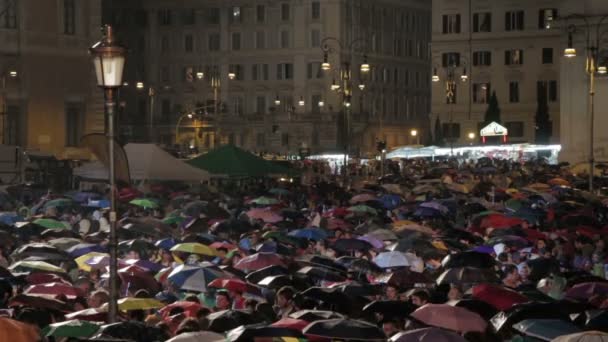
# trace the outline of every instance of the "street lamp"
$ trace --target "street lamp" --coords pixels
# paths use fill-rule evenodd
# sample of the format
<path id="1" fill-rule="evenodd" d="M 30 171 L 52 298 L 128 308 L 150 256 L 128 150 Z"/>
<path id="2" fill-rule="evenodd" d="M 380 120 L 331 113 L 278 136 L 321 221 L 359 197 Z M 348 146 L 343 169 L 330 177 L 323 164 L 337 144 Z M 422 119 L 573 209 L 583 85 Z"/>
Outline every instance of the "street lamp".
<path id="1" fill-rule="evenodd" d="M 196 73 L 197 80 L 198 79 L 200 80 L 204 78 L 204 73 L 200 71 Z"/>
<path id="2" fill-rule="evenodd" d="M 105 104 L 105 108 L 107 119 L 107 134 L 109 157 L 110 205 L 109 222 L 110 220 L 110 237 L 109 241 L 110 259 L 110 272 L 109 283 L 110 287 L 109 314 L 108 319 L 111 323 L 117 321 L 118 306 L 117 269 L 117 256 L 116 211 L 116 185 L 114 159 L 114 130 L 115 94 L 116 90 L 122 86 L 123 69 L 125 64 L 126 48 L 117 44 L 111 27 L 106 25 L 103 29 L 103 38 L 89 49 L 94 66 L 98 86 L 104 90 Z"/>
<path id="3" fill-rule="evenodd" d="M 278 95 L 276 95 L 274 102 L 276 106 L 279 106 L 281 103 L 280 99 Z"/>
<path id="4" fill-rule="evenodd" d="M 579 14 L 573 14 L 557 20 L 565 20 L 568 37 L 567 46 L 564 50 L 564 56 L 568 58 L 573 58 L 577 56 L 576 49 L 573 44 L 573 36 L 576 32 L 578 27 L 574 24 L 568 25 L 568 21 L 579 21 L 586 34 L 585 48 L 586 52 L 586 56 L 585 71 L 589 77 L 589 112 L 590 116 L 589 129 L 589 191 L 593 193 L 594 187 L 595 154 L 594 150 L 595 120 L 595 82 L 596 74 L 606 74 L 608 68 L 604 65 L 600 65 L 600 45 L 607 30 L 602 31 L 603 24 L 608 17 L 608 15 L 598 16 L 591 16 Z M 592 39 L 591 34 L 595 30 L 595 39 Z"/>
<path id="5" fill-rule="evenodd" d="M 228 73 L 228 77 L 230 80 L 234 80 L 236 76 L 235 72 L 230 72 Z"/>
<path id="6" fill-rule="evenodd" d="M 470 141 L 470 145 L 473 145 L 473 142 L 476 137 L 476 134 L 473 132 L 469 132 L 468 134 L 468 138 Z"/>
<path id="7" fill-rule="evenodd" d="M 13 78 L 17 77 L 18 76 L 18 72 L 16 70 L 13 70 L 9 71 L 9 76 Z"/>
<path id="8" fill-rule="evenodd" d="M 144 87 L 144 83 L 140 81 L 136 83 L 136 88 L 139 89 L 143 89 Z"/>
<path id="9" fill-rule="evenodd" d="M 419 137 L 417 129 L 413 129 L 410 131 L 410 135 L 416 140 L 416 145 L 419 145 L 420 143 L 420 137 Z"/>
<path id="10" fill-rule="evenodd" d="M 180 116 L 177 122 L 175 130 L 175 143 L 176 145 L 179 144 L 179 131 L 180 125 L 182 121 L 184 118 L 193 119 L 194 117 L 193 113 L 189 112 Z"/>
<path id="11" fill-rule="evenodd" d="M 300 107 L 301 105 L 301 107 L 305 105 L 305 102 L 303 96 L 300 96 L 299 102 L 298 103 Z"/>

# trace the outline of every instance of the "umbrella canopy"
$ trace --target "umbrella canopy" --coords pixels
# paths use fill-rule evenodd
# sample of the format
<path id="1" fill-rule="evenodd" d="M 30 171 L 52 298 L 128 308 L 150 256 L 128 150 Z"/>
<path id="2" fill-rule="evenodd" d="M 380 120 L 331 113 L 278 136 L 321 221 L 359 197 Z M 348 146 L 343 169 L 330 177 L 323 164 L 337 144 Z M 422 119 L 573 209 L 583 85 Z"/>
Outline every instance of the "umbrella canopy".
<path id="1" fill-rule="evenodd" d="M 608 283 L 604 282 L 586 282 L 584 283 L 580 283 L 575 285 L 566 292 L 565 296 L 574 299 L 585 300 L 597 295 L 608 295 Z"/>
<path id="2" fill-rule="evenodd" d="M 510 309 L 514 304 L 529 302 L 529 299 L 519 293 L 501 286 L 489 284 L 480 284 L 472 288 L 472 297 L 487 303 L 491 305 L 500 311 L 504 311 Z"/>
<path id="3" fill-rule="evenodd" d="M 405 317 L 412 313 L 416 308 L 414 305 L 408 302 L 400 301 L 383 300 L 379 301 L 374 301 L 368 304 L 361 310 L 365 313 L 369 312 L 372 313 L 381 313 L 385 318 L 392 317 Z"/>
<path id="4" fill-rule="evenodd" d="M 352 204 L 363 203 L 370 201 L 374 201 L 378 199 L 373 195 L 368 193 L 365 193 L 363 194 L 356 195 L 351 198 L 349 202 Z"/>
<path id="5" fill-rule="evenodd" d="M 566 335 L 555 338 L 550 342 L 608 342 L 608 333 L 597 331 L 588 331 L 584 332 Z"/>
<path id="6" fill-rule="evenodd" d="M 412 317 L 426 324 L 451 330 L 459 332 L 484 332 L 487 326 L 487 322 L 479 315 L 464 308 L 452 306 L 445 304 L 425 304 L 411 314 Z"/>
<path id="7" fill-rule="evenodd" d="M 427 328 L 417 329 L 405 332 L 401 332 L 393 336 L 388 340 L 391 342 L 461 342 L 468 342 L 465 338 L 453 332 L 433 327 Z"/>
<path id="8" fill-rule="evenodd" d="M 276 212 L 267 208 L 254 208 L 245 213 L 251 219 L 261 220 L 266 223 L 277 223 L 283 221 L 283 217 Z"/>
<path id="9" fill-rule="evenodd" d="M 174 268 L 168 276 L 169 281 L 183 290 L 188 291 L 204 291 L 207 287 L 209 283 L 218 278 L 221 278 L 223 274 L 221 272 L 208 268 L 188 265 L 180 265 Z"/>
<path id="10" fill-rule="evenodd" d="M 226 339 L 224 335 L 209 331 L 199 331 L 195 332 L 188 332 L 180 334 L 166 341 L 167 342 L 198 342 L 202 341 L 209 342 L 225 342 Z"/>
<path id="11" fill-rule="evenodd" d="M 467 251 L 454 254 L 450 254 L 445 257 L 442 261 L 442 266 L 446 269 L 450 268 L 463 267 L 488 268 L 493 268 L 497 262 L 491 257 L 493 256 L 487 254 L 473 251 Z"/>
<path id="12" fill-rule="evenodd" d="M 159 309 L 165 306 L 165 304 L 155 299 L 151 298 L 143 298 L 125 297 L 127 298 L 122 298 L 118 300 L 118 306 L 119 310 L 124 311 L 140 310 Z"/>
<path id="13" fill-rule="evenodd" d="M 8 268 L 10 271 L 20 273 L 18 272 L 30 273 L 39 272 L 62 273 L 66 273 L 65 270 L 49 263 L 42 261 L 20 261 L 15 263 L 14 263 Z"/>
<path id="14" fill-rule="evenodd" d="M 203 255 L 210 256 L 216 256 L 216 251 L 212 248 L 208 246 L 198 243 L 181 243 L 177 244 L 170 249 L 170 251 L 175 252 L 182 252 L 186 253 Z"/>
<path id="15" fill-rule="evenodd" d="M 377 341 L 384 341 L 386 337 L 383 332 L 376 326 L 367 322 L 363 321 L 348 319 L 332 319 L 328 320 L 322 320 L 314 322 L 307 326 L 303 331 L 306 335 L 323 338 L 339 340 Z"/>
<path id="16" fill-rule="evenodd" d="M 69 225 L 65 223 L 53 219 L 47 218 L 41 218 L 34 220 L 32 223 L 39 226 L 43 227 L 47 229 L 61 230 L 70 229 Z"/>
<path id="17" fill-rule="evenodd" d="M 23 342 L 29 342 L 36 341 L 40 340 L 40 337 L 33 325 L 28 324 L 20 322 L 19 321 L 3 317 L 0 317 L 0 341 Z"/>
<path id="18" fill-rule="evenodd" d="M 512 328 L 527 336 L 537 338 L 544 341 L 551 341 L 560 336 L 572 334 L 580 332 L 580 328 L 569 322 L 555 319 L 528 319 L 515 324 Z"/>
<path id="19" fill-rule="evenodd" d="M 245 271 L 252 271 L 261 269 L 268 266 L 275 265 L 286 266 L 283 260 L 278 254 L 272 253 L 265 253 L 261 252 L 246 257 L 240 260 L 234 267 L 237 269 Z"/>
<path id="20" fill-rule="evenodd" d="M 42 335 L 48 337 L 63 338 L 61 337 L 80 338 L 85 338 L 93 336 L 100 328 L 100 325 L 88 321 L 74 320 L 65 321 L 51 324 L 43 329 L 41 332 Z"/>
<path id="21" fill-rule="evenodd" d="M 40 284 L 29 286 L 24 292 L 26 294 L 52 295 L 54 296 L 62 294 L 66 296 L 69 299 L 73 299 L 77 297 L 81 297 L 85 295 L 80 289 L 72 286 L 68 284 L 61 282 L 54 282 L 50 283 Z"/>
<path id="22" fill-rule="evenodd" d="M 457 268 L 450 268 L 445 271 L 437 278 L 436 283 L 439 284 L 468 284 L 489 283 L 493 283 L 497 282 L 497 277 L 493 270 L 468 267 L 459 267 Z"/>
<path id="23" fill-rule="evenodd" d="M 252 200 L 251 199 L 251 203 L 261 206 L 271 206 L 280 203 L 279 199 L 268 197 L 263 196 L 261 197 L 256 198 Z"/>
<path id="24" fill-rule="evenodd" d="M 258 339 L 264 339 L 268 338 L 271 339 L 295 340 L 297 341 L 306 337 L 301 332 L 295 329 L 275 326 L 268 326 L 264 324 L 258 324 L 260 325 L 240 326 L 228 332 L 226 340 L 232 342 L 244 342 L 255 341 Z"/>
<path id="25" fill-rule="evenodd" d="M 407 255 L 408 254 L 397 251 L 391 251 L 387 252 L 384 252 L 377 255 L 373 260 L 379 267 L 384 268 L 389 268 L 404 267 L 411 266 L 412 261 L 410 257 L 409 259 Z"/>
<path id="26" fill-rule="evenodd" d="M 295 230 L 289 233 L 290 236 L 294 236 L 294 237 L 317 241 L 326 239 L 328 237 L 328 233 L 325 230 L 317 228 L 303 228 L 305 229 L 301 229 Z"/>
<path id="27" fill-rule="evenodd" d="M 459 300 L 451 300 L 445 303 L 454 306 L 462 307 L 470 311 L 478 314 L 487 320 L 491 319 L 499 311 L 489 304 L 485 302 L 479 300 L 473 299 L 461 299 Z"/>
<path id="28" fill-rule="evenodd" d="M 224 310 L 209 314 L 207 318 L 209 322 L 208 330 L 219 333 L 223 333 L 238 327 L 242 325 L 247 325 L 256 323 L 256 318 L 251 314 L 246 311 L 240 310 Z"/>
<path id="29" fill-rule="evenodd" d="M 309 322 L 312 322 L 320 320 L 337 319 L 344 318 L 342 314 L 335 312 L 331 311 L 317 310 L 301 310 L 293 313 L 288 316 L 294 319 L 301 320 Z"/>

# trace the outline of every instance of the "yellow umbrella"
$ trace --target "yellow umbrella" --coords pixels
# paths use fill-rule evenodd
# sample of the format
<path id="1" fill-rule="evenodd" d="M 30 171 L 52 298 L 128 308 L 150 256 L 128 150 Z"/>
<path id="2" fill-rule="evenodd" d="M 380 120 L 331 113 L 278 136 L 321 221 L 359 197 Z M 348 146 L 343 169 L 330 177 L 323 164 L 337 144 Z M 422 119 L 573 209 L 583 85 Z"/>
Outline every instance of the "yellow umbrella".
<path id="1" fill-rule="evenodd" d="M 404 230 L 409 230 L 431 235 L 434 233 L 432 229 L 432 228 L 425 226 L 419 224 L 412 221 L 404 220 L 402 221 L 398 221 L 393 223 L 393 230 L 397 232 L 400 232 Z"/>
<path id="2" fill-rule="evenodd" d="M 468 194 L 470 191 L 468 187 L 464 184 L 456 183 L 446 183 L 445 185 L 449 190 L 465 194 Z"/>
<path id="3" fill-rule="evenodd" d="M 105 253 L 95 252 L 91 252 L 86 254 L 85 254 L 75 259 L 76 265 L 77 263 L 78 268 L 86 272 L 91 272 L 92 269 L 90 265 L 86 264 L 86 261 L 94 257 L 99 256 L 108 256 L 109 258 L 109 254 Z"/>
<path id="4" fill-rule="evenodd" d="M 161 308 L 165 306 L 165 304 L 155 299 L 151 298 L 141 298 L 125 297 L 127 298 L 122 298 L 118 300 L 118 306 L 119 310 L 123 311 L 142 310 L 157 309 Z"/>
<path id="5" fill-rule="evenodd" d="M 550 186 L 547 184 L 543 183 L 534 183 L 529 185 L 526 187 L 538 191 L 550 190 Z"/>
<path id="6" fill-rule="evenodd" d="M 450 250 L 448 248 L 443 241 L 436 240 L 431 242 L 431 243 L 435 248 L 446 251 Z"/>
<path id="7" fill-rule="evenodd" d="M 211 256 L 217 256 L 216 251 L 212 248 L 208 246 L 198 243 L 182 243 L 178 244 L 171 248 L 171 252 L 181 252 L 195 254 Z"/>

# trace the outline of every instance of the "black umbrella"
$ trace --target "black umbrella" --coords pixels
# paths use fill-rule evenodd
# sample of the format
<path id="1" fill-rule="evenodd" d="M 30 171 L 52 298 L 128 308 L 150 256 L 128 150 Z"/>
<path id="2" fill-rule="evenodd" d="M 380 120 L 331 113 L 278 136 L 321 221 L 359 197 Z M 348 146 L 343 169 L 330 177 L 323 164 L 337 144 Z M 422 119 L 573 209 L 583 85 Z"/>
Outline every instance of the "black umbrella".
<path id="1" fill-rule="evenodd" d="M 285 275 L 289 273 L 288 269 L 280 265 L 272 265 L 250 273 L 244 278 L 248 281 L 252 283 L 258 283 L 265 278 L 269 276 Z"/>
<path id="2" fill-rule="evenodd" d="M 515 304 L 511 309 L 505 312 L 500 312 L 493 317 L 490 322 L 495 332 L 500 332 L 507 331 L 515 324 L 526 319 L 561 319 L 569 322 L 569 314 L 578 313 L 585 311 L 585 306 L 579 306 L 569 303 L 560 302 L 548 303 L 529 302 L 527 303 Z"/>
<path id="3" fill-rule="evenodd" d="M 345 267 L 350 271 L 367 273 L 371 272 L 376 273 L 380 273 L 384 270 L 371 261 L 364 259 L 354 257 L 350 256 L 342 256 L 335 261 Z"/>
<path id="4" fill-rule="evenodd" d="M 209 323 L 208 330 L 216 332 L 221 333 L 234 329 L 242 325 L 247 325 L 251 324 L 258 323 L 256 319 L 253 315 L 246 311 L 240 310 L 225 310 L 213 313 L 212 313 L 207 316 Z"/>
<path id="5" fill-rule="evenodd" d="M 382 286 L 378 284 L 367 284 L 356 282 L 352 282 L 342 285 L 336 286 L 334 287 L 340 289 L 340 291 L 350 296 L 355 296 L 368 297 L 382 294 Z"/>
<path id="6" fill-rule="evenodd" d="M 499 312 L 491 305 L 485 302 L 479 300 L 473 299 L 461 299 L 457 300 L 448 301 L 446 304 L 453 306 L 462 307 L 468 310 L 476 313 L 483 317 L 484 319 L 489 320 Z"/>
<path id="7" fill-rule="evenodd" d="M 305 275 L 300 276 L 296 274 L 297 275 L 285 275 L 269 276 L 256 283 L 260 286 L 268 288 L 277 290 L 285 286 L 291 286 L 299 290 L 304 290 L 308 288 L 313 285 L 308 279 Z"/>
<path id="8" fill-rule="evenodd" d="M 375 279 L 379 283 L 391 285 L 403 289 L 414 287 L 417 284 L 430 284 L 434 283 L 434 279 L 427 273 L 420 273 L 412 271 L 406 268 L 395 271 L 392 273 L 384 275 Z"/>
<path id="9" fill-rule="evenodd" d="M 67 230 L 48 229 L 41 231 L 40 235 L 43 239 L 48 240 L 58 238 L 80 238 L 79 234 L 78 233 L 71 230 Z"/>
<path id="10" fill-rule="evenodd" d="M 351 315 L 360 312 L 361 308 L 369 301 L 361 297 L 350 296 L 341 291 L 337 288 L 330 288 L 312 287 L 300 293 L 301 297 L 305 297 L 322 302 L 329 306 L 332 310 Z"/>
<path id="11" fill-rule="evenodd" d="M 386 341 L 386 336 L 383 331 L 376 326 L 368 322 L 349 319 L 332 319 L 313 322 L 302 331 L 307 335 L 336 340 L 378 341 Z"/>
<path id="12" fill-rule="evenodd" d="M 363 309 L 363 313 L 381 313 L 385 318 L 392 317 L 406 317 L 413 312 L 417 308 L 409 302 L 401 301 L 381 300 L 379 301 L 374 301 L 366 305 Z"/>
<path id="13" fill-rule="evenodd" d="M 132 321 L 128 321 L 124 322 L 121 322 L 103 325 L 98 332 L 98 336 L 105 338 L 112 338 L 128 340 L 135 342 L 159 342 L 167 340 L 170 337 L 165 335 L 163 331 L 159 328 L 147 325 L 142 322 Z"/>
<path id="14" fill-rule="evenodd" d="M 232 219 L 233 220 L 224 221 L 216 224 L 211 227 L 211 231 L 215 234 L 226 234 L 236 236 L 249 232 L 255 229 L 253 225 L 248 222 L 244 220 Z"/>
<path id="15" fill-rule="evenodd" d="M 541 258 L 543 257 L 527 261 L 527 264 L 530 269 L 530 272 L 528 276 L 528 279 L 533 282 L 537 282 L 551 275 L 559 272 L 560 268 L 559 262 L 557 260 L 548 258 Z"/>
<path id="16" fill-rule="evenodd" d="M 315 322 L 313 321 L 332 319 L 345 318 L 342 314 L 335 312 L 331 311 L 317 310 L 301 310 L 293 313 L 288 316 L 291 318 L 302 320 L 309 322 Z"/>
<path id="17" fill-rule="evenodd" d="M 339 263 L 335 260 L 328 257 L 321 256 L 317 255 L 306 255 L 296 260 L 296 262 L 304 265 L 317 266 L 330 269 L 335 272 L 347 272 L 347 267 Z"/>
<path id="18" fill-rule="evenodd" d="M 276 338 L 289 337 L 298 339 L 302 339 L 305 337 L 300 331 L 293 329 L 281 327 L 275 327 L 260 324 L 260 325 L 241 326 L 232 330 L 227 333 L 227 341 L 234 342 L 245 342 L 254 341 L 258 338 Z"/>
<path id="19" fill-rule="evenodd" d="M 437 253 L 438 251 L 427 238 L 422 239 L 416 238 L 412 239 L 408 238 L 399 240 L 388 248 L 392 251 L 408 252 L 412 251 L 419 255 L 423 255 L 431 253 Z"/>
<path id="20" fill-rule="evenodd" d="M 606 332 L 608 332 L 608 311 L 602 310 L 594 310 L 585 312 L 585 318 L 584 326 L 585 330 L 596 330 Z"/>
<path id="21" fill-rule="evenodd" d="M 318 281 L 342 282 L 346 280 L 345 276 L 337 272 L 334 272 L 327 268 L 310 266 L 306 266 L 299 270 L 298 269 L 298 273 L 308 276 L 308 277 Z"/>
<path id="22" fill-rule="evenodd" d="M 444 284 L 468 284 L 491 283 L 496 283 L 498 279 L 495 272 L 490 269 L 484 269 L 469 267 L 458 267 L 448 269 L 439 276 L 436 281 L 437 285 Z"/>
<path id="23" fill-rule="evenodd" d="M 487 268 L 492 268 L 496 265 L 496 261 L 489 254 L 472 251 L 465 252 L 459 252 L 461 253 L 447 255 L 442 261 L 442 267 L 447 268 L 464 267 Z"/>
<path id="24" fill-rule="evenodd" d="M 11 256 L 16 260 L 21 260 L 32 257 L 36 258 L 38 260 L 44 260 L 65 261 L 73 259 L 67 252 L 60 250 L 54 246 L 42 243 L 30 243 L 19 248 L 15 250 Z"/>
<path id="25" fill-rule="evenodd" d="M 336 250 L 342 252 L 348 252 L 358 250 L 369 250 L 374 248 L 369 242 L 363 240 L 355 239 L 339 239 L 331 246 Z"/>

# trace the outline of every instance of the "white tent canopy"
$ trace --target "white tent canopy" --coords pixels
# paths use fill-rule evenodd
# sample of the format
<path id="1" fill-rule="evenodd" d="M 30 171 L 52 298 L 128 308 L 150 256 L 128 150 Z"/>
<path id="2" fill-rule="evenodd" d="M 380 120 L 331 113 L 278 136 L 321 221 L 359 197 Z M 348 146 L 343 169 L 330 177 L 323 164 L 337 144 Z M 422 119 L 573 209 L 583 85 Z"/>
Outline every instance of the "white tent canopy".
<path id="1" fill-rule="evenodd" d="M 197 182 L 209 179 L 209 173 L 203 170 L 194 167 L 174 157 L 154 144 L 144 144 L 128 143 L 124 148 L 128 159 L 130 176 L 134 180 L 155 180 Z M 95 161 L 83 165 L 74 169 L 74 175 L 87 179 L 108 179 L 108 170 L 101 162 Z"/>

